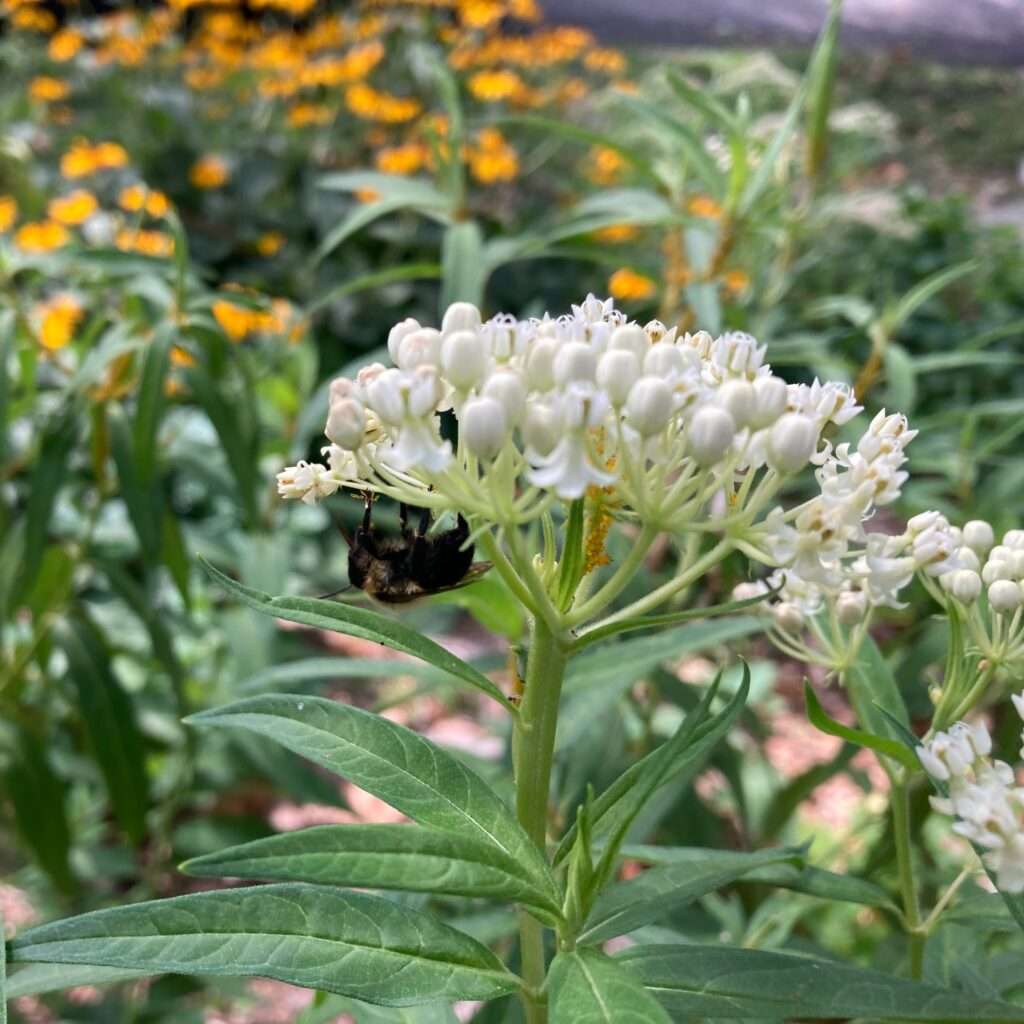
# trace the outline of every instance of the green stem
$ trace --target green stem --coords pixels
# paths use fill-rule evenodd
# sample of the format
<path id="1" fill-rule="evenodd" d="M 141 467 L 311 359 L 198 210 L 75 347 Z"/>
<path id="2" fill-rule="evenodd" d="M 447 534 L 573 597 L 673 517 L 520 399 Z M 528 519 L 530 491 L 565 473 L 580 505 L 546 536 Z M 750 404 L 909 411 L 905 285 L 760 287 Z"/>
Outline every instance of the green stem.
<path id="1" fill-rule="evenodd" d="M 924 947 L 926 936 L 921 927 L 920 911 L 913 865 L 909 796 L 909 789 L 904 778 L 895 779 L 892 794 L 892 809 L 898 871 L 906 927 L 908 934 L 911 978 L 920 979 L 922 974 Z"/>
<path id="2" fill-rule="evenodd" d="M 516 781 L 516 806 L 517 818 L 534 843 L 544 852 L 546 847 L 550 779 L 558 717 L 560 694 L 567 660 L 566 645 L 543 619 L 536 618 L 533 623 L 522 703 L 514 725 L 513 752 Z M 543 925 L 524 911 L 520 920 L 521 974 L 526 984 L 523 996 L 527 1024 L 547 1024 L 547 1007 L 542 993 L 546 972 Z"/>

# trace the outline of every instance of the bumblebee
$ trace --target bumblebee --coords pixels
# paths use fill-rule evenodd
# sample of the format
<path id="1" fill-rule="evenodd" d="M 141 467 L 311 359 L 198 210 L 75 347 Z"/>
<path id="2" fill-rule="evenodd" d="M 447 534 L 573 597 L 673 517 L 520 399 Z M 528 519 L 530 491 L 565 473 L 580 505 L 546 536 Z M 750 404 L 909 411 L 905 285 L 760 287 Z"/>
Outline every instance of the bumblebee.
<path id="1" fill-rule="evenodd" d="M 367 497 L 362 524 L 351 537 L 346 536 L 349 546 L 348 571 L 350 583 L 378 601 L 391 604 L 407 603 L 422 597 L 468 585 L 491 569 L 491 562 L 473 562 L 474 546 L 465 544 L 469 536 L 469 525 L 460 513 L 455 527 L 430 535 L 431 516 L 429 509 L 422 509 L 415 529 L 409 526 L 410 507 L 402 503 L 399 510 L 400 532 L 398 537 L 383 536 L 372 524 L 372 501 Z"/>

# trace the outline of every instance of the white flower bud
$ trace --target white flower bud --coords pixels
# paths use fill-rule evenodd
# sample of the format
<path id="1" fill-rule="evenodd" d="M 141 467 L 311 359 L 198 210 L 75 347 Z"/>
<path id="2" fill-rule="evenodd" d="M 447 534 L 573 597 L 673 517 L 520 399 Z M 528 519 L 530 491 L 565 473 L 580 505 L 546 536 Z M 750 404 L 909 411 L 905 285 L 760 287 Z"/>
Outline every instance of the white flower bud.
<path id="1" fill-rule="evenodd" d="M 774 469 L 782 473 L 793 473 L 807 465 L 817 446 L 818 428 L 811 419 L 801 413 L 787 413 L 777 420 L 770 433 L 768 447 L 768 460 Z"/>
<path id="2" fill-rule="evenodd" d="M 868 608 L 867 595 L 859 591 L 842 591 L 836 599 L 836 613 L 838 621 L 844 626 L 853 626 L 862 622 L 866 616 Z"/>
<path id="3" fill-rule="evenodd" d="M 548 406 L 532 403 L 527 409 L 522 427 L 523 437 L 527 447 L 538 456 L 547 456 L 555 449 L 561 437 L 562 429 L 561 417 Z"/>
<path id="4" fill-rule="evenodd" d="M 325 434 L 330 441 L 344 449 L 351 451 L 358 449 L 362 443 L 366 425 L 365 409 L 359 401 L 353 398 L 343 398 L 330 404 Z"/>
<path id="5" fill-rule="evenodd" d="M 501 449 L 508 435 L 508 426 L 504 407 L 498 399 L 486 396 L 469 399 L 463 407 L 459 419 L 459 427 L 460 439 L 470 451 L 482 458 L 493 458 Z"/>
<path id="6" fill-rule="evenodd" d="M 344 399 L 356 396 L 358 389 L 357 383 L 351 379 L 342 377 L 333 379 L 330 383 L 329 388 L 329 406 Z"/>
<path id="7" fill-rule="evenodd" d="M 759 581 L 746 581 L 738 584 L 734 587 L 731 596 L 734 601 L 742 601 L 751 600 L 762 597 L 766 594 L 767 589 L 764 583 Z"/>
<path id="8" fill-rule="evenodd" d="M 443 316 L 441 330 L 445 335 L 459 331 L 474 331 L 481 326 L 481 315 L 476 306 L 467 302 L 457 302 L 450 305 Z"/>
<path id="9" fill-rule="evenodd" d="M 398 354 L 397 365 L 401 368 L 407 370 L 413 370 L 421 366 L 438 367 L 441 345 L 441 333 L 432 328 L 423 328 L 405 336 L 398 344 Z"/>
<path id="10" fill-rule="evenodd" d="M 699 360 L 691 350 L 683 350 L 674 345 L 664 344 L 659 344 L 650 347 L 643 358 L 643 374 L 660 377 L 667 380 L 685 373 L 687 369 L 694 368 Z"/>
<path id="11" fill-rule="evenodd" d="M 598 361 L 596 377 L 598 385 L 606 392 L 613 406 L 619 409 L 626 401 L 631 389 L 641 375 L 640 361 L 632 350 L 623 348 L 607 350 Z"/>
<path id="12" fill-rule="evenodd" d="M 752 385 L 754 393 L 754 409 L 749 425 L 754 429 L 762 429 L 775 423 L 785 411 L 788 397 L 788 389 L 786 383 L 781 378 L 773 376 L 765 376 L 755 379 Z"/>
<path id="13" fill-rule="evenodd" d="M 552 367 L 555 382 L 561 386 L 574 381 L 592 382 L 595 378 L 596 370 L 596 355 L 594 350 L 589 344 L 579 341 L 573 341 L 562 345 L 555 355 Z"/>
<path id="14" fill-rule="evenodd" d="M 750 382 L 740 379 L 730 379 L 721 385 L 717 393 L 717 400 L 732 418 L 738 430 L 750 425 L 755 409 L 755 395 L 753 386 Z"/>
<path id="15" fill-rule="evenodd" d="M 962 531 L 964 544 L 980 555 L 985 555 L 993 546 L 995 541 L 993 528 L 988 522 L 981 520 L 972 520 L 965 524 Z"/>
<path id="16" fill-rule="evenodd" d="M 934 778 L 940 781 L 948 781 L 950 778 L 950 773 L 945 763 L 938 757 L 927 747 L 922 746 L 916 747 L 916 753 L 920 762 L 927 773 Z"/>
<path id="17" fill-rule="evenodd" d="M 1008 531 L 1003 538 L 1003 544 L 1008 547 L 1019 550 L 1024 550 L 1024 530 L 1017 529 Z"/>
<path id="18" fill-rule="evenodd" d="M 399 347 L 403 339 L 409 335 L 421 329 L 419 322 L 412 318 L 408 318 L 393 326 L 390 330 L 387 341 L 388 350 L 393 362 L 398 366 Z"/>
<path id="19" fill-rule="evenodd" d="M 996 613 L 1005 614 L 1016 611 L 1024 602 L 1024 592 L 1016 582 L 1004 579 L 993 582 L 988 589 L 988 600 L 991 607 Z"/>
<path id="20" fill-rule="evenodd" d="M 986 563 L 981 573 L 983 581 L 987 584 L 992 584 L 1001 580 L 1013 580 L 1014 574 L 1011 566 L 1007 560 L 990 557 Z"/>
<path id="21" fill-rule="evenodd" d="M 1024 550 L 1012 550 L 1006 561 L 1013 575 L 1014 579 L 1021 580 L 1024 576 Z"/>
<path id="22" fill-rule="evenodd" d="M 667 425 L 672 413 L 672 393 L 667 383 L 658 378 L 648 376 L 639 378 L 631 389 L 626 404 L 626 414 L 629 425 L 645 438 L 659 433 Z"/>
<path id="23" fill-rule="evenodd" d="M 941 583 L 950 595 L 959 602 L 968 605 L 974 603 L 980 595 L 982 590 L 982 580 L 978 573 L 969 569 L 963 569 L 950 572 L 941 577 Z"/>
<path id="24" fill-rule="evenodd" d="M 456 331 L 444 337 L 441 346 L 440 358 L 442 370 L 450 383 L 460 390 L 468 390 L 477 385 L 484 375 L 488 364 L 488 354 L 484 340 L 473 331 Z"/>
<path id="25" fill-rule="evenodd" d="M 561 347 L 556 339 L 549 337 L 542 337 L 534 342 L 530 348 L 526 363 L 526 372 L 529 385 L 532 390 L 544 392 L 553 388 L 555 384 L 554 369 L 554 360 Z"/>
<path id="26" fill-rule="evenodd" d="M 797 605 L 787 602 L 781 602 L 773 607 L 773 616 L 777 627 L 786 632 L 795 632 L 802 629 L 804 625 L 804 615 Z"/>
<path id="27" fill-rule="evenodd" d="M 526 387 L 518 371 L 511 369 L 503 369 L 491 374 L 483 388 L 483 394 L 498 401 L 503 407 L 508 424 L 513 427 L 518 424 L 524 411 L 526 398 Z"/>
<path id="28" fill-rule="evenodd" d="M 731 447 L 735 436 L 736 428 L 732 417 L 722 408 L 712 403 L 697 409 L 690 420 L 687 431 L 687 442 L 688 452 L 699 465 L 707 467 L 719 461 Z"/>
<path id="29" fill-rule="evenodd" d="M 957 549 L 955 556 L 958 565 L 962 568 L 980 572 L 981 568 L 981 562 L 977 554 L 969 547 L 965 545 Z"/>
<path id="30" fill-rule="evenodd" d="M 632 352 L 636 357 L 638 361 L 642 362 L 647 352 L 651 347 L 649 338 L 644 329 L 635 323 L 627 323 L 618 327 L 612 332 L 608 346 L 609 350 L 624 350 Z"/>

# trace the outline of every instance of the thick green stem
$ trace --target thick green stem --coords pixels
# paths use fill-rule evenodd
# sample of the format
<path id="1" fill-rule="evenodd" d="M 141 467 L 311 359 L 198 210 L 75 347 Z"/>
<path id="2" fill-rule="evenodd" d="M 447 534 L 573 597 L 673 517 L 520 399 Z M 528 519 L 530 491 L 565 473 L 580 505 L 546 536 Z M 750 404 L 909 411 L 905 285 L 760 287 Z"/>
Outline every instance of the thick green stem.
<path id="1" fill-rule="evenodd" d="M 516 810 L 518 819 L 526 832 L 543 852 L 546 848 L 550 780 L 561 690 L 567 658 L 566 648 L 562 638 L 556 635 L 542 619 L 534 619 L 522 701 L 515 725 L 513 753 L 516 782 Z M 520 938 L 521 948 L 521 972 L 527 986 L 524 996 L 527 1024 L 547 1024 L 546 1002 L 541 993 L 546 973 L 543 926 L 524 911 L 521 916 Z"/>
<path id="2" fill-rule="evenodd" d="M 891 801 L 899 881 L 909 944 L 910 970 L 912 978 L 919 980 L 922 974 L 925 934 L 921 926 L 920 911 L 913 866 L 909 795 L 908 787 L 905 780 L 897 779 L 894 783 Z"/>

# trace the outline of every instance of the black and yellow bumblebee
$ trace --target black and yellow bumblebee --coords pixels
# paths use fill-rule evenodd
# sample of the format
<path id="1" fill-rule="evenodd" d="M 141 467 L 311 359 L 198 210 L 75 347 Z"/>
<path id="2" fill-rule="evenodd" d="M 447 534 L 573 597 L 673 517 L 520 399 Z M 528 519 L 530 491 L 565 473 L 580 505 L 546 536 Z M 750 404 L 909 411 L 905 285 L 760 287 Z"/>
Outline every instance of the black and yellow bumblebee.
<path id="1" fill-rule="evenodd" d="M 349 547 L 348 570 L 350 583 L 378 601 L 391 604 L 407 603 L 423 597 L 468 585 L 483 576 L 491 567 L 491 562 L 473 562 L 474 545 L 468 544 L 469 526 L 462 514 L 458 514 L 455 527 L 432 534 L 429 532 L 432 520 L 430 509 L 414 509 L 404 503 L 399 506 L 399 536 L 385 536 L 372 523 L 373 500 L 367 495 L 363 519 L 353 536 L 342 530 Z M 410 512 L 420 512 L 415 528 L 409 525 Z"/>

